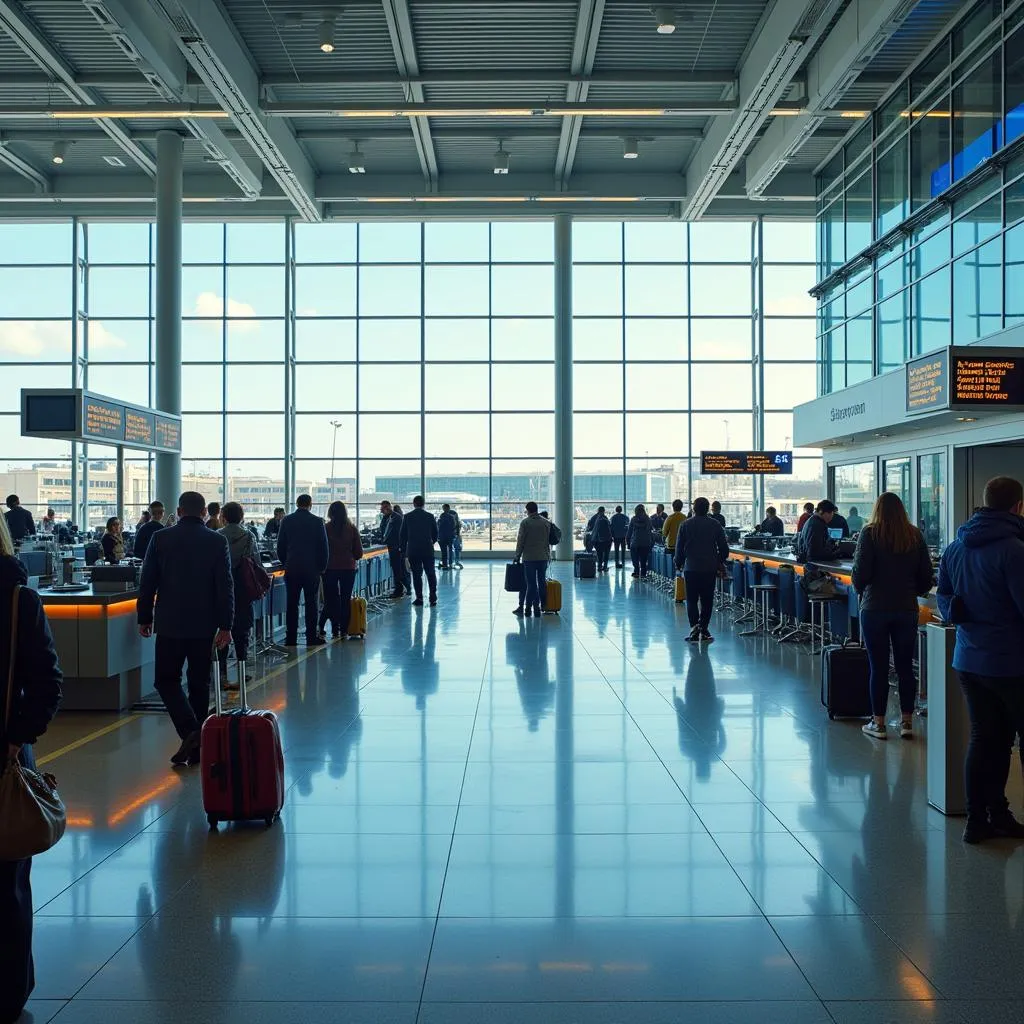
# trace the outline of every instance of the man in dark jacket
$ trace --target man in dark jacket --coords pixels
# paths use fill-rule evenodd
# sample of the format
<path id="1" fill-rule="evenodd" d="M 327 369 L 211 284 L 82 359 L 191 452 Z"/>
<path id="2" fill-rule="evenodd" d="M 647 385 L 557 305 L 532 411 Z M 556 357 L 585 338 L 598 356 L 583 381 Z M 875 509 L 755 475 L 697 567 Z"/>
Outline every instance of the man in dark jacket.
<path id="1" fill-rule="evenodd" d="M 814 513 L 807 520 L 798 537 L 795 552 L 800 563 L 836 561 L 837 557 L 836 543 L 828 535 L 837 507 L 827 499 L 819 502 Z"/>
<path id="2" fill-rule="evenodd" d="M 133 552 L 133 557 L 143 560 L 153 535 L 158 531 L 164 528 L 163 520 L 166 509 L 161 501 L 154 501 L 148 506 L 151 518 L 137 529 L 134 541 Z"/>
<path id="3" fill-rule="evenodd" d="M 139 631 L 144 638 L 156 633 L 155 684 L 182 742 L 170 761 L 174 766 L 199 763 L 200 729 L 209 711 L 209 693 L 213 646 L 222 647 L 230 643 L 234 611 L 234 596 L 227 538 L 206 528 L 203 518 L 207 502 L 198 492 L 185 492 L 179 497 L 176 526 L 158 531 L 151 538 L 143 565 L 137 607 Z M 187 700 L 181 686 L 182 668 L 187 664 Z"/>
<path id="4" fill-rule="evenodd" d="M 422 575 L 426 574 L 429 590 L 429 600 L 431 607 L 437 604 L 437 584 L 434 559 L 434 546 L 438 538 L 438 527 L 434 516 L 424 509 L 424 497 L 417 495 L 413 500 L 414 509 L 403 517 L 400 534 L 401 548 L 410 562 L 415 594 L 414 605 L 423 605 L 423 586 Z"/>
<path id="5" fill-rule="evenodd" d="M 277 555 L 285 570 L 286 602 L 286 646 L 297 646 L 299 602 L 304 598 L 307 647 L 323 644 L 318 628 L 318 607 L 320 578 L 327 566 L 329 555 L 329 545 L 323 521 L 311 513 L 312 497 L 303 493 L 296 500 L 296 511 L 282 519 L 277 542 Z"/>
<path id="6" fill-rule="evenodd" d="M 843 515 L 839 513 L 837 508 L 830 524 L 830 529 L 839 529 L 841 532 L 841 537 L 845 539 L 851 537 L 851 532 L 848 521 Z"/>
<path id="7" fill-rule="evenodd" d="M 983 506 L 958 530 L 957 539 L 946 548 L 940 563 L 937 600 L 943 620 L 957 624 L 953 660 L 965 697 L 972 730 L 966 759 L 967 821 L 962 839 L 973 844 L 995 836 L 1024 837 L 1024 827 L 1012 816 L 1005 794 L 1013 742 L 1017 733 L 1024 732 L 1024 519 L 1024 489 L 1019 481 L 1001 476 L 986 483 Z"/>
<path id="8" fill-rule="evenodd" d="M 625 561 L 626 538 L 630 520 L 623 512 L 622 506 L 616 506 L 615 513 L 610 519 L 610 527 L 614 548 L 615 568 L 624 568 Z"/>
<path id="9" fill-rule="evenodd" d="M 395 512 L 390 501 L 384 500 L 380 506 L 382 521 L 381 525 L 382 543 L 387 547 L 394 581 L 394 588 L 391 595 L 391 599 L 400 599 L 405 593 L 403 584 L 405 576 L 404 556 L 402 552 L 400 536 L 402 517 Z"/>
<path id="10" fill-rule="evenodd" d="M 5 499 L 9 510 L 5 514 L 7 524 L 12 540 L 16 542 L 22 540 L 28 536 L 35 536 L 36 530 L 32 515 L 28 510 L 21 506 L 19 496 L 12 494 Z"/>
<path id="11" fill-rule="evenodd" d="M 276 541 L 279 535 L 281 524 L 285 516 L 285 510 L 281 506 L 274 509 L 273 517 L 266 524 L 264 531 L 264 538 L 268 540 L 272 540 Z"/>
<path id="12" fill-rule="evenodd" d="M 691 626 L 688 642 L 711 642 L 713 638 L 708 630 L 713 609 L 716 580 L 729 555 L 729 548 L 723 526 L 709 515 L 710 505 L 706 498 L 699 497 L 693 501 L 693 514 L 680 526 L 676 541 L 675 562 L 677 569 L 682 571 L 686 584 L 688 618 Z"/>
<path id="13" fill-rule="evenodd" d="M 442 512 L 437 521 L 437 538 L 441 553 L 441 570 L 448 570 L 453 567 L 454 559 L 453 545 L 456 532 L 456 518 L 452 512 L 449 504 L 442 504 Z"/>
<path id="14" fill-rule="evenodd" d="M 0 731 L 0 750 L 5 758 L 17 758 L 22 765 L 30 769 L 35 767 L 31 746 L 46 730 L 60 703 L 62 676 L 49 627 L 38 594 L 27 588 L 27 571 L 13 555 L 13 544 L 4 525 L 0 523 L 0 623 L 0 663 L 3 667 L 2 691 L 6 691 L 7 671 L 10 661 L 12 602 L 15 587 L 20 585 L 14 691 L 12 695 L 10 719 Z M 17 1021 L 35 985 L 32 951 L 32 896 L 30 883 L 31 857 L 12 861 L 0 861 L 0 974 L 0 1021 Z"/>
<path id="15" fill-rule="evenodd" d="M 785 526 L 782 520 L 778 516 L 775 506 L 766 508 L 766 518 L 758 527 L 758 532 L 772 536 L 783 536 L 785 532 Z"/>

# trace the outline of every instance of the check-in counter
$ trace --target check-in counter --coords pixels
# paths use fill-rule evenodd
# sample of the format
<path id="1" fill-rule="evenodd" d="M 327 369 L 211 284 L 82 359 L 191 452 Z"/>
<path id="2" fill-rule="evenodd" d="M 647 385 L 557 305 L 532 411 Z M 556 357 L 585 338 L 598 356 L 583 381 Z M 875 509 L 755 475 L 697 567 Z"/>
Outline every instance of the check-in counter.
<path id="1" fill-rule="evenodd" d="M 136 611 L 137 588 L 114 593 L 98 593 L 90 586 L 87 590 L 65 593 L 42 589 L 40 595 L 54 638 L 64 677 L 62 708 L 66 710 L 121 710 L 131 707 L 144 694 L 153 690 L 154 640 L 142 638 L 138 633 Z"/>

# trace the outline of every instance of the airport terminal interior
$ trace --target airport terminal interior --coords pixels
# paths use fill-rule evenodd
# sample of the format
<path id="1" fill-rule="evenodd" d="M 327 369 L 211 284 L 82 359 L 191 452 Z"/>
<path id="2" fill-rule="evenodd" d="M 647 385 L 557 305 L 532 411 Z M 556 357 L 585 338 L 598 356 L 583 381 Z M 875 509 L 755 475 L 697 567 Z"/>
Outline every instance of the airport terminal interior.
<path id="1" fill-rule="evenodd" d="M 885 741 L 865 735 L 867 680 L 849 709 L 822 699 L 827 666 L 861 647 L 851 568 L 857 534 L 883 491 L 898 494 L 937 564 L 994 476 L 1024 474 L 1024 0 L 226 0 L 0 0 L 0 498 L 31 513 L 35 532 L 12 528 L 17 556 L 42 605 L 63 671 L 63 704 L 34 750 L 67 806 L 64 838 L 31 861 L 35 982 L 22 1022 L 217 1024 L 677 1024 L 1024 1023 L 1022 842 L 964 843 L 966 711 L 934 593 L 920 598 L 911 735 L 902 739 L 894 674 Z M 245 661 L 234 646 L 209 702 L 276 713 L 283 751 L 283 807 L 249 821 L 211 821 L 206 764 L 168 764 L 180 739 L 155 688 L 155 640 L 137 628 L 142 552 L 134 541 L 155 500 L 175 519 L 179 493 L 242 506 L 265 572 Z M 658 535 L 645 572 L 625 558 L 595 572 L 592 519 L 598 508 L 692 508 L 698 497 L 719 502 L 729 547 L 706 640 L 695 643 L 671 548 Z M 362 545 L 350 635 L 288 635 L 276 520 L 306 494 L 317 517 L 342 500 Z M 429 513 L 457 512 L 457 550 L 437 550 L 438 586 L 415 604 L 381 510 L 421 496 Z M 554 522 L 543 614 L 530 615 L 508 578 L 528 502 Z M 793 547 L 805 508 L 826 498 L 847 518 L 831 562 L 811 564 Z M 1007 797 L 1022 815 L 1022 761 L 1014 750 Z"/>

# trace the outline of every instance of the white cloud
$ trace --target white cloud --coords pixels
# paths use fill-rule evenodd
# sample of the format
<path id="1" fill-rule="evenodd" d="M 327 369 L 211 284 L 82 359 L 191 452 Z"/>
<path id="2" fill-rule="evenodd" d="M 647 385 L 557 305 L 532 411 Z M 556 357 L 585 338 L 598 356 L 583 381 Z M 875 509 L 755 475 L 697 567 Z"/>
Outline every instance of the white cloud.
<path id="1" fill-rule="evenodd" d="M 128 346 L 126 342 L 107 328 L 102 321 L 91 320 L 89 324 L 89 347 L 90 355 L 94 354 L 96 350 L 125 350 Z"/>
<path id="2" fill-rule="evenodd" d="M 54 353 L 67 354 L 71 353 L 71 326 L 68 322 L 50 321 L 2 321 L 0 325 L 0 352 L 23 357 L 45 358 Z"/>
<path id="3" fill-rule="evenodd" d="M 255 312 L 253 305 L 228 297 L 225 303 L 224 298 L 212 292 L 202 292 L 197 297 L 191 315 L 199 317 L 230 317 L 228 327 L 232 333 L 243 334 L 252 333 L 258 330 L 258 323 L 254 320 Z"/>

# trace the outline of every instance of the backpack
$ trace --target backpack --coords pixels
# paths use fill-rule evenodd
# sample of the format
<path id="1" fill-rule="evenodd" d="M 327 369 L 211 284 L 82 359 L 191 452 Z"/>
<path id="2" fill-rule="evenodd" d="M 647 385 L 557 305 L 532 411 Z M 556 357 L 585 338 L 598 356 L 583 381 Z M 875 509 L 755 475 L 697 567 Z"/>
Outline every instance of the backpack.
<path id="1" fill-rule="evenodd" d="M 270 591 L 272 584 L 272 580 L 260 561 L 250 555 L 244 555 L 240 562 L 237 571 L 241 585 L 249 601 L 254 602 L 263 598 Z"/>
<path id="2" fill-rule="evenodd" d="M 606 517 L 601 517 L 594 523 L 593 534 L 593 539 L 597 542 L 604 543 L 608 542 L 612 539 L 610 523 Z"/>
<path id="3" fill-rule="evenodd" d="M 562 539 L 562 533 L 559 527 L 552 522 L 549 527 L 549 544 L 553 546 L 559 544 Z"/>

